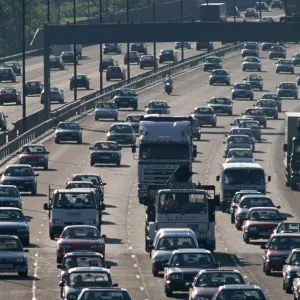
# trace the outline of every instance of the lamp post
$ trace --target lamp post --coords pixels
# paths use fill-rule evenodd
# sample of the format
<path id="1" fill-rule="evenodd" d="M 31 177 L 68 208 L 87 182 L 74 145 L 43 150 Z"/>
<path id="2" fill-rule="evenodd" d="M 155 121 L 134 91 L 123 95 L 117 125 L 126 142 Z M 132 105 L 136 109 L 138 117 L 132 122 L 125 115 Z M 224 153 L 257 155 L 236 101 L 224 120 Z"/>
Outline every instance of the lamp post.
<path id="1" fill-rule="evenodd" d="M 180 0 L 180 19 L 182 23 L 183 21 L 183 0 Z M 181 59 L 184 60 L 184 43 L 182 40 L 181 45 Z"/>
<path id="2" fill-rule="evenodd" d="M 88 7 L 87 6 L 88 9 L 88 20 L 90 20 L 90 0 L 88 0 L 88 5 L 87 3 Z"/>
<path id="3" fill-rule="evenodd" d="M 233 8 L 234 18 L 234 22 L 236 22 L 236 13 L 237 15 L 236 6 L 236 1 L 234 0 L 233 3 Z"/>
<path id="4" fill-rule="evenodd" d="M 23 89 L 22 98 L 22 111 L 23 129 L 24 133 L 27 129 L 26 110 L 26 103 L 25 84 L 26 77 L 25 58 L 26 47 L 25 32 L 26 28 L 25 19 L 25 13 L 26 5 L 25 1 L 27 0 L 23 0 L 23 9 L 22 20 L 23 24 L 22 33 L 22 91 Z"/>
<path id="5" fill-rule="evenodd" d="M 129 54 L 130 50 L 130 42 L 127 42 L 127 82 L 130 83 L 130 58 Z M 126 7 L 127 19 L 127 23 L 129 23 L 129 0 L 126 0 Z"/>
<path id="6" fill-rule="evenodd" d="M 47 22 L 49 25 L 50 21 L 50 0 L 47 0 Z"/>
<path id="7" fill-rule="evenodd" d="M 261 0 L 259 0 L 260 10 L 260 23 L 262 19 L 262 10 L 261 7 L 262 9 L 261 4 Z"/>
<path id="8" fill-rule="evenodd" d="M 100 73 L 100 94 L 104 93 L 103 92 L 103 72 L 102 68 L 103 54 L 103 46 L 101 42 L 100 44 L 100 69 L 99 67 Z M 99 0 L 99 5 L 100 15 L 99 20 L 100 24 L 101 24 L 103 20 L 102 19 L 102 15 L 103 9 L 102 4 L 102 0 Z"/>
<path id="9" fill-rule="evenodd" d="M 76 45 L 75 42 L 73 46 L 74 56 L 74 81 L 73 79 L 74 87 L 73 85 L 74 91 L 74 101 L 78 100 L 77 99 L 77 52 Z M 73 0 L 73 19 L 74 25 L 76 22 L 76 0 Z"/>
<path id="10" fill-rule="evenodd" d="M 157 63 L 156 54 L 156 42 L 153 42 L 153 53 L 155 61 L 154 68 L 154 72 L 155 74 L 157 70 L 157 66 L 156 61 Z M 156 21 L 156 0 L 153 0 L 153 23 L 157 22 Z"/>

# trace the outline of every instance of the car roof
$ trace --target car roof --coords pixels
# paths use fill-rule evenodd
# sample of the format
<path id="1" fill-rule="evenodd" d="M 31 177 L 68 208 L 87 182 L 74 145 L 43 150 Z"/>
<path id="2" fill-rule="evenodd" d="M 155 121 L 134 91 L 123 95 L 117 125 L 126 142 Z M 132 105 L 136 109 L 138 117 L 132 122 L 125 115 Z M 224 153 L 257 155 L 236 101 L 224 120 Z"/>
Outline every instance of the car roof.
<path id="1" fill-rule="evenodd" d="M 33 169 L 31 165 L 27 164 L 12 164 L 14 165 L 9 165 L 5 168 L 14 167 L 14 168 L 17 167 L 28 167 L 32 169 Z"/>
<path id="2" fill-rule="evenodd" d="M 67 253 L 64 255 L 65 259 L 66 257 L 75 256 L 94 256 L 103 258 L 103 255 L 100 253 L 96 252 L 80 251 L 75 251 Z"/>
<path id="3" fill-rule="evenodd" d="M 262 194 L 262 193 L 256 190 L 241 190 L 237 192 L 234 194 L 244 193 L 248 193 L 251 194 L 249 193 L 254 194 Z"/>
<path id="4" fill-rule="evenodd" d="M 300 233 L 275 233 L 270 237 L 300 237 Z"/>
<path id="5" fill-rule="evenodd" d="M 253 207 L 249 209 L 249 211 L 256 210 L 270 210 L 279 211 L 278 208 L 274 207 Z"/>
<path id="6" fill-rule="evenodd" d="M 100 175 L 99 174 L 91 173 L 79 173 L 77 174 L 73 174 L 72 177 L 79 176 L 95 176 L 100 177 Z"/>
<path id="7" fill-rule="evenodd" d="M 78 184 L 76 183 L 80 184 L 81 183 L 93 185 L 92 182 L 88 181 L 68 181 L 67 184 L 75 183 Z"/>
<path id="8" fill-rule="evenodd" d="M 250 194 L 252 195 L 245 195 L 241 198 L 243 199 L 252 198 L 261 198 L 272 199 L 268 196 L 263 194 L 256 194 L 258 195 L 254 194 Z"/>
<path id="9" fill-rule="evenodd" d="M 0 185 L 0 190 L 2 186 L 3 187 L 9 187 L 17 189 L 18 188 L 14 185 Z"/>
<path id="10" fill-rule="evenodd" d="M 242 137 L 249 138 L 249 136 L 247 135 L 237 134 L 233 134 L 228 136 L 229 137 Z"/>
<path id="11" fill-rule="evenodd" d="M 257 290 L 261 290 L 261 288 L 255 285 L 243 284 L 233 284 L 231 285 L 226 285 L 219 287 L 218 291 L 225 289 L 236 290 L 240 289 L 247 290 L 251 290 L 255 289 Z"/>
<path id="12" fill-rule="evenodd" d="M 93 267 L 80 267 L 70 268 L 68 271 L 69 275 L 70 273 L 81 272 L 98 272 L 105 273 L 109 274 L 111 272 L 106 268 L 101 267 L 97 267 L 91 266 Z"/>
<path id="13" fill-rule="evenodd" d="M 98 229 L 94 226 L 90 225 L 68 225 L 70 226 L 66 226 L 64 229 L 64 230 L 68 228 L 68 229 L 71 228 L 83 228 Z"/>
<path id="14" fill-rule="evenodd" d="M 247 151 L 252 152 L 252 150 L 248 148 L 233 148 L 229 149 L 229 152 L 234 151 Z"/>
<path id="15" fill-rule="evenodd" d="M 15 240 L 19 240 L 19 238 L 17 236 L 13 235 L 0 235 L 0 239 L 5 239 L 10 238 Z"/>
<path id="16" fill-rule="evenodd" d="M 0 211 L 3 210 L 12 210 L 22 212 L 22 210 L 16 207 L 0 207 Z"/>
<path id="17" fill-rule="evenodd" d="M 200 248 L 192 248 L 190 249 L 178 249 L 173 251 L 172 254 L 172 255 L 180 253 L 203 253 L 210 254 L 212 253 L 208 250 Z"/>
<path id="18" fill-rule="evenodd" d="M 102 288 L 96 287 L 98 288 L 92 287 L 88 288 L 84 288 L 82 291 L 82 293 L 83 293 L 87 291 L 97 291 L 101 292 L 108 291 L 123 291 L 128 292 L 127 289 L 115 287 L 106 287 L 104 288 L 100 287 Z"/>
<path id="19" fill-rule="evenodd" d="M 159 229 L 156 235 L 160 235 L 162 238 L 162 236 L 167 237 L 184 236 L 194 234 L 194 233 L 191 229 L 187 228 L 162 228 L 164 229 Z"/>
<path id="20" fill-rule="evenodd" d="M 82 194 L 84 191 L 84 193 L 88 193 L 96 190 L 93 188 L 77 188 L 73 189 L 69 190 L 71 189 L 67 189 L 63 188 L 65 189 L 59 189 L 55 190 L 55 192 L 62 193 L 73 193 Z M 86 225 L 81 225 L 84 226 Z"/>
<path id="21" fill-rule="evenodd" d="M 240 271 L 235 269 L 203 269 L 205 270 L 200 270 L 199 274 L 200 272 L 200 274 L 207 273 L 229 273 L 229 272 L 233 273 L 237 273 L 241 275 Z"/>
<path id="22" fill-rule="evenodd" d="M 294 84 L 295 86 L 295 83 L 293 82 L 281 82 L 280 85 L 283 84 Z"/>

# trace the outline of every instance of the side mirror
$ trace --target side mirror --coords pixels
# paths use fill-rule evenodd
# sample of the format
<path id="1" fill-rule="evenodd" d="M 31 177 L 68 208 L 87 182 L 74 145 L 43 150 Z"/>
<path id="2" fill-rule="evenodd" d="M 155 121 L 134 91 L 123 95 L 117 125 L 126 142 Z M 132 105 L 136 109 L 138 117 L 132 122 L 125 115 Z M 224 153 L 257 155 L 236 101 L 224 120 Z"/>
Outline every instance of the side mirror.
<path id="1" fill-rule="evenodd" d="M 283 147 L 283 152 L 287 152 L 288 149 L 287 144 L 284 144 Z"/>
<path id="2" fill-rule="evenodd" d="M 271 176 L 268 176 L 268 182 L 271 182 Z"/>
<path id="3" fill-rule="evenodd" d="M 219 182 L 220 180 L 220 176 L 218 174 L 216 177 L 216 181 Z"/>
<path id="4" fill-rule="evenodd" d="M 47 151 L 45 152 L 43 153 L 45 154 L 49 154 L 51 153 Z"/>
<path id="5" fill-rule="evenodd" d="M 105 266 L 106 269 L 111 269 L 111 266 Z"/>
<path id="6" fill-rule="evenodd" d="M 227 133 L 226 135 L 225 133 L 225 137 L 228 137 Z"/>
<path id="7" fill-rule="evenodd" d="M 224 158 L 226 158 L 225 154 L 223 157 Z"/>
<path id="8" fill-rule="evenodd" d="M 257 105 L 253 104 L 253 108 L 254 107 Z"/>
<path id="9" fill-rule="evenodd" d="M 102 203 L 100 207 L 100 210 L 104 211 L 105 209 L 106 208 L 104 203 Z"/>
<path id="10" fill-rule="evenodd" d="M 226 144 L 225 140 L 224 142 L 223 140 L 223 144 Z"/>
<path id="11" fill-rule="evenodd" d="M 105 239 L 107 237 L 104 233 L 101 237 L 101 238 Z"/>
<path id="12" fill-rule="evenodd" d="M 102 183 L 102 186 L 106 186 L 106 183 Z"/>
<path id="13" fill-rule="evenodd" d="M 241 115 L 246 115 L 243 113 L 241 113 Z"/>
<path id="14" fill-rule="evenodd" d="M 43 207 L 45 211 L 46 210 L 50 210 L 49 209 L 48 203 L 45 203 Z"/>
<path id="15" fill-rule="evenodd" d="M 39 175 L 39 173 L 37 173 L 33 176 L 38 177 Z"/>
<path id="16" fill-rule="evenodd" d="M 31 221 L 31 217 L 25 216 L 25 219 L 27 223 Z"/>
<path id="17" fill-rule="evenodd" d="M 59 287 L 64 287 L 64 282 L 62 281 L 60 282 L 59 283 Z"/>
<path id="18" fill-rule="evenodd" d="M 118 287 L 118 283 L 116 283 L 112 285 L 114 286 L 112 287 Z"/>
<path id="19" fill-rule="evenodd" d="M 148 247 L 148 248 L 150 251 L 154 249 L 154 247 L 155 246 L 151 245 L 149 246 Z"/>
<path id="20" fill-rule="evenodd" d="M 60 236 L 59 234 L 55 234 L 54 237 L 55 240 L 57 240 L 61 237 Z"/>
<path id="21" fill-rule="evenodd" d="M 132 145 L 132 153 L 136 153 L 136 145 Z"/>
<path id="22" fill-rule="evenodd" d="M 29 251 L 29 249 L 24 249 L 24 252 L 28 253 Z"/>
<path id="23" fill-rule="evenodd" d="M 118 149 L 121 150 L 122 150 L 122 146 L 118 146 Z"/>
<path id="24" fill-rule="evenodd" d="M 234 126 L 234 123 L 230 123 L 231 126 Z"/>
<path id="25" fill-rule="evenodd" d="M 282 207 L 279 205 L 277 206 L 275 207 L 279 209 Z"/>
<path id="26" fill-rule="evenodd" d="M 168 106 L 168 108 L 171 108 L 171 106 Z"/>
<path id="27" fill-rule="evenodd" d="M 6 118 L 9 118 L 7 117 L 9 116 L 5 115 Z"/>
<path id="28" fill-rule="evenodd" d="M 267 249 L 266 246 L 267 245 L 261 245 L 261 247 L 259 248 L 263 249 Z"/>
<path id="29" fill-rule="evenodd" d="M 193 149 L 193 158 L 197 157 L 197 149 Z"/>
<path id="30" fill-rule="evenodd" d="M 57 268 L 60 269 L 62 269 L 62 264 L 57 264 Z"/>
<path id="31" fill-rule="evenodd" d="M 144 107 L 147 108 L 147 106 Z"/>
<path id="32" fill-rule="evenodd" d="M 94 148 L 93 147 L 89 147 L 89 150 L 93 150 Z"/>

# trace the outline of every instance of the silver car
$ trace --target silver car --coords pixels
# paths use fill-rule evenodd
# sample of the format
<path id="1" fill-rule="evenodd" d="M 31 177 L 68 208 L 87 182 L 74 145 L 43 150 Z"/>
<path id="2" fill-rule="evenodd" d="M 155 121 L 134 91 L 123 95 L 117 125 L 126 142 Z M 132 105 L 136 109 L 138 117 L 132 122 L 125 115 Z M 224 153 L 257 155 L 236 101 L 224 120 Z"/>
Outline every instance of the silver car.
<path id="1" fill-rule="evenodd" d="M 131 125 L 127 123 L 113 123 L 107 133 L 107 141 L 114 141 L 121 145 L 134 145 L 136 142 L 136 136 L 134 131 Z"/>
<path id="2" fill-rule="evenodd" d="M 192 113 L 192 117 L 198 120 L 200 126 L 207 125 L 211 125 L 212 127 L 216 127 L 217 121 L 217 117 L 212 107 L 206 106 L 202 106 L 200 107 L 196 107 Z"/>
<path id="3" fill-rule="evenodd" d="M 225 155 L 226 157 L 230 149 L 235 148 L 246 148 L 252 150 L 252 145 L 250 140 L 248 136 L 246 135 L 231 135 L 233 136 L 228 136 L 227 142 L 223 142 L 225 145 L 225 150 L 224 148 Z"/>
<path id="4" fill-rule="evenodd" d="M 288 72 L 289 73 L 294 74 L 294 65 L 293 60 L 289 59 L 280 59 L 275 63 L 276 67 L 276 73 L 284 72 Z"/>
<path id="5" fill-rule="evenodd" d="M 138 134 L 139 130 L 139 127 L 140 121 L 143 116 L 143 114 L 130 114 L 129 116 L 128 114 L 125 120 L 125 122 L 131 125 L 135 133 Z"/>
<path id="6" fill-rule="evenodd" d="M 12 185 L 0 185 L 0 207 L 18 207 L 16 208 L 22 209 L 23 202 L 20 194 L 16 186 Z"/>
<path id="7" fill-rule="evenodd" d="M 255 161 L 255 159 L 251 150 L 252 149 L 244 148 L 231 148 L 226 156 L 223 157 L 226 158 L 226 163 L 254 163 Z"/>
<path id="8" fill-rule="evenodd" d="M 95 121 L 97 121 L 102 118 L 110 118 L 115 120 L 116 122 L 118 119 L 118 109 L 116 103 L 113 101 L 109 102 L 100 102 L 96 105 L 95 110 Z"/>
<path id="9" fill-rule="evenodd" d="M 57 87 L 50 87 L 50 92 L 49 97 L 50 102 L 54 102 L 56 101 L 62 104 L 63 102 L 64 104 L 64 90 L 61 89 Z M 41 104 L 44 104 L 45 92 L 44 88 L 43 91 L 41 93 L 40 100 Z"/>
<path id="10" fill-rule="evenodd" d="M 261 67 L 261 61 L 256 57 L 250 56 L 252 57 L 246 57 L 243 62 L 242 65 L 242 69 L 243 71 L 250 70 L 256 70 L 260 72 L 261 72 L 262 68 Z"/>
<path id="11" fill-rule="evenodd" d="M 298 88 L 294 82 L 282 82 L 277 88 L 277 95 L 281 98 L 286 98 L 291 97 L 297 100 L 298 98 Z"/>
<path id="12" fill-rule="evenodd" d="M 242 50 L 242 57 L 252 56 L 259 57 L 259 49 L 257 43 L 246 43 L 245 42 L 244 47 Z"/>
<path id="13" fill-rule="evenodd" d="M 167 103 L 166 101 L 158 100 L 152 100 L 154 101 L 150 101 L 146 107 L 145 105 L 146 110 L 146 114 L 169 114 L 170 112 L 170 107 Z"/>

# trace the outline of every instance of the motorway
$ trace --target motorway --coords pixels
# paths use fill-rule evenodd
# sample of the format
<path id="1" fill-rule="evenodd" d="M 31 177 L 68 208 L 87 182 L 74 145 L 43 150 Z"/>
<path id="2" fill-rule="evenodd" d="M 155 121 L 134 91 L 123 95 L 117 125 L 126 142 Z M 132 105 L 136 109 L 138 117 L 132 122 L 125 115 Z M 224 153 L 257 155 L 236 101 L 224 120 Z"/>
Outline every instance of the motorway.
<path id="1" fill-rule="evenodd" d="M 78 89 L 78 98 L 100 89 L 100 76 L 98 71 L 99 67 L 99 45 L 95 45 L 89 47 L 83 48 L 83 59 L 80 60 L 77 69 L 77 74 L 86 74 L 91 80 L 91 90 Z M 66 64 L 66 69 L 63 71 L 52 69 L 50 74 L 51 86 L 56 86 L 64 90 L 65 96 L 65 102 L 72 102 L 74 97 L 74 92 L 69 89 L 69 80 L 74 72 L 73 64 Z M 40 80 L 43 82 L 44 73 L 43 68 L 43 56 L 26 59 L 26 81 L 33 80 Z M 17 120 L 22 118 L 22 107 L 14 104 L 5 104 L 1 109 L 8 117 L 8 130 L 12 129 L 12 124 Z M 39 96 L 28 96 L 26 99 L 26 105 L 27 115 L 34 113 L 34 112 L 43 108 Z M 16 85 L 10 82 L 4 83 L 0 83 L 0 88 L 15 86 L 18 90 L 22 91 L 22 77 L 18 76 Z M 149 68 L 142 70 L 135 64 L 130 64 L 131 77 L 132 77 L 150 70 Z M 157 57 L 161 49 L 174 49 L 174 43 L 157 43 Z M 192 50 L 185 50 L 184 57 L 186 58 L 200 54 L 201 52 L 195 50 L 195 43 L 192 43 Z M 122 54 L 120 55 L 112 56 L 120 63 L 118 64 L 123 65 L 124 55 L 127 51 L 125 43 L 122 47 Z M 270 12 L 263 12 L 263 16 L 275 16 L 275 19 L 283 14 L 282 10 L 275 10 Z M 153 44 L 148 43 L 148 53 L 153 55 Z M 105 73 L 103 78 L 104 87 L 115 83 L 114 81 L 108 82 L 105 81 Z M 51 103 L 51 109 L 55 109 L 62 105 L 55 102 Z M 220 47 L 221 43 L 215 43 L 215 49 Z M 179 48 L 178 53 L 179 60 L 181 58 L 181 51 Z M 237 18 L 238 22 L 243 21 L 243 18 Z M 255 19 L 246 19 L 249 21 L 258 21 Z M 105 57 L 109 57 L 111 55 L 105 55 Z"/>
<path id="2" fill-rule="evenodd" d="M 31 246 L 28 254 L 30 267 L 28 278 L 22 279 L 16 276 L 0 275 L 0 299 L 21 299 L 27 300 L 60 299 L 57 278 L 59 272 L 56 268 L 55 243 L 48 238 L 48 216 L 43 210 L 43 204 L 47 201 L 48 187 L 62 186 L 75 172 L 98 172 L 107 184 L 105 191 L 107 208 L 103 220 L 102 233 L 107 235 L 106 258 L 111 266 L 113 280 L 129 290 L 134 300 L 148 299 L 164 300 L 163 278 L 153 278 L 151 271 L 151 261 L 148 254 L 144 251 L 144 207 L 139 204 L 136 196 L 137 162 L 133 157 L 129 148 L 123 148 L 121 167 L 107 167 L 109 166 L 89 167 L 89 147 L 96 141 L 106 139 L 101 129 L 109 129 L 110 121 L 95 122 L 92 113 L 81 121 L 84 132 L 82 145 L 72 144 L 55 145 L 53 137 L 44 141 L 44 145 L 50 153 L 50 169 L 46 171 L 39 171 L 38 195 L 34 197 L 24 195 L 24 214 L 33 217 L 30 224 L 31 232 Z M 282 289 L 282 280 L 280 275 L 265 276 L 262 271 L 262 259 L 261 240 L 248 245 L 243 242 L 242 235 L 230 222 L 229 215 L 218 212 L 216 221 L 217 247 L 215 255 L 223 268 L 239 268 L 249 281 L 262 287 L 268 298 L 273 300 L 292 299 L 292 295 L 287 295 Z M 282 150 L 284 126 L 284 112 L 281 112 L 278 120 L 269 120 L 267 129 L 263 129 L 263 142 L 257 145 L 255 155 L 258 162 L 264 167 L 267 174 L 272 175 L 272 182 L 268 184 L 267 190 L 274 202 L 282 207 L 282 212 L 297 220 L 300 214 L 299 194 L 285 187 L 283 176 L 283 154 Z M 208 86 L 208 73 L 199 68 L 174 77 L 174 92 L 169 97 L 163 91 L 163 86 L 159 84 L 149 88 L 139 94 L 139 103 L 141 108 L 153 99 L 167 100 L 171 107 L 171 114 L 189 114 L 195 106 L 204 105 L 212 96 L 230 96 L 230 86 Z M 219 191 L 219 186 L 215 178 L 219 171 L 223 160 L 225 134 L 229 131 L 231 121 L 256 102 L 234 100 L 234 116 L 218 116 L 217 128 L 206 127 L 202 129 L 202 140 L 197 142 L 199 154 L 193 168 L 199 174 L 194 176 L 194 182 L 215 184 Z M 267 60 L 267 52 L 260 52 L 263 69 L 261 73 L 264 79 L 264 91 L 275 91 L 279 83 L 285 81 L 295 81 L 297 75 L 283 74 L 275 74 L 275 60 Z M 241 70 L 242 56 L 238 54 L 224 60 L 224 68 L 230 72 L 232 84 L 239 82 L 248 74 Z M 296 111 L 300 109 L 300 101 L 284 99 L 283 104 L 283 111 Z M 287 44 L 287 59 L 300 50 L 300 45 Z M 132 111 L 121 110 L 119 114 L 121 121 Z M 187 294 L 173 294 L 176 299 L 186 299 Z M 255 99 L 259 99 L 263 92 L 255 92 Z M 300 73 L 296 68 L 295 73 Z"/>

